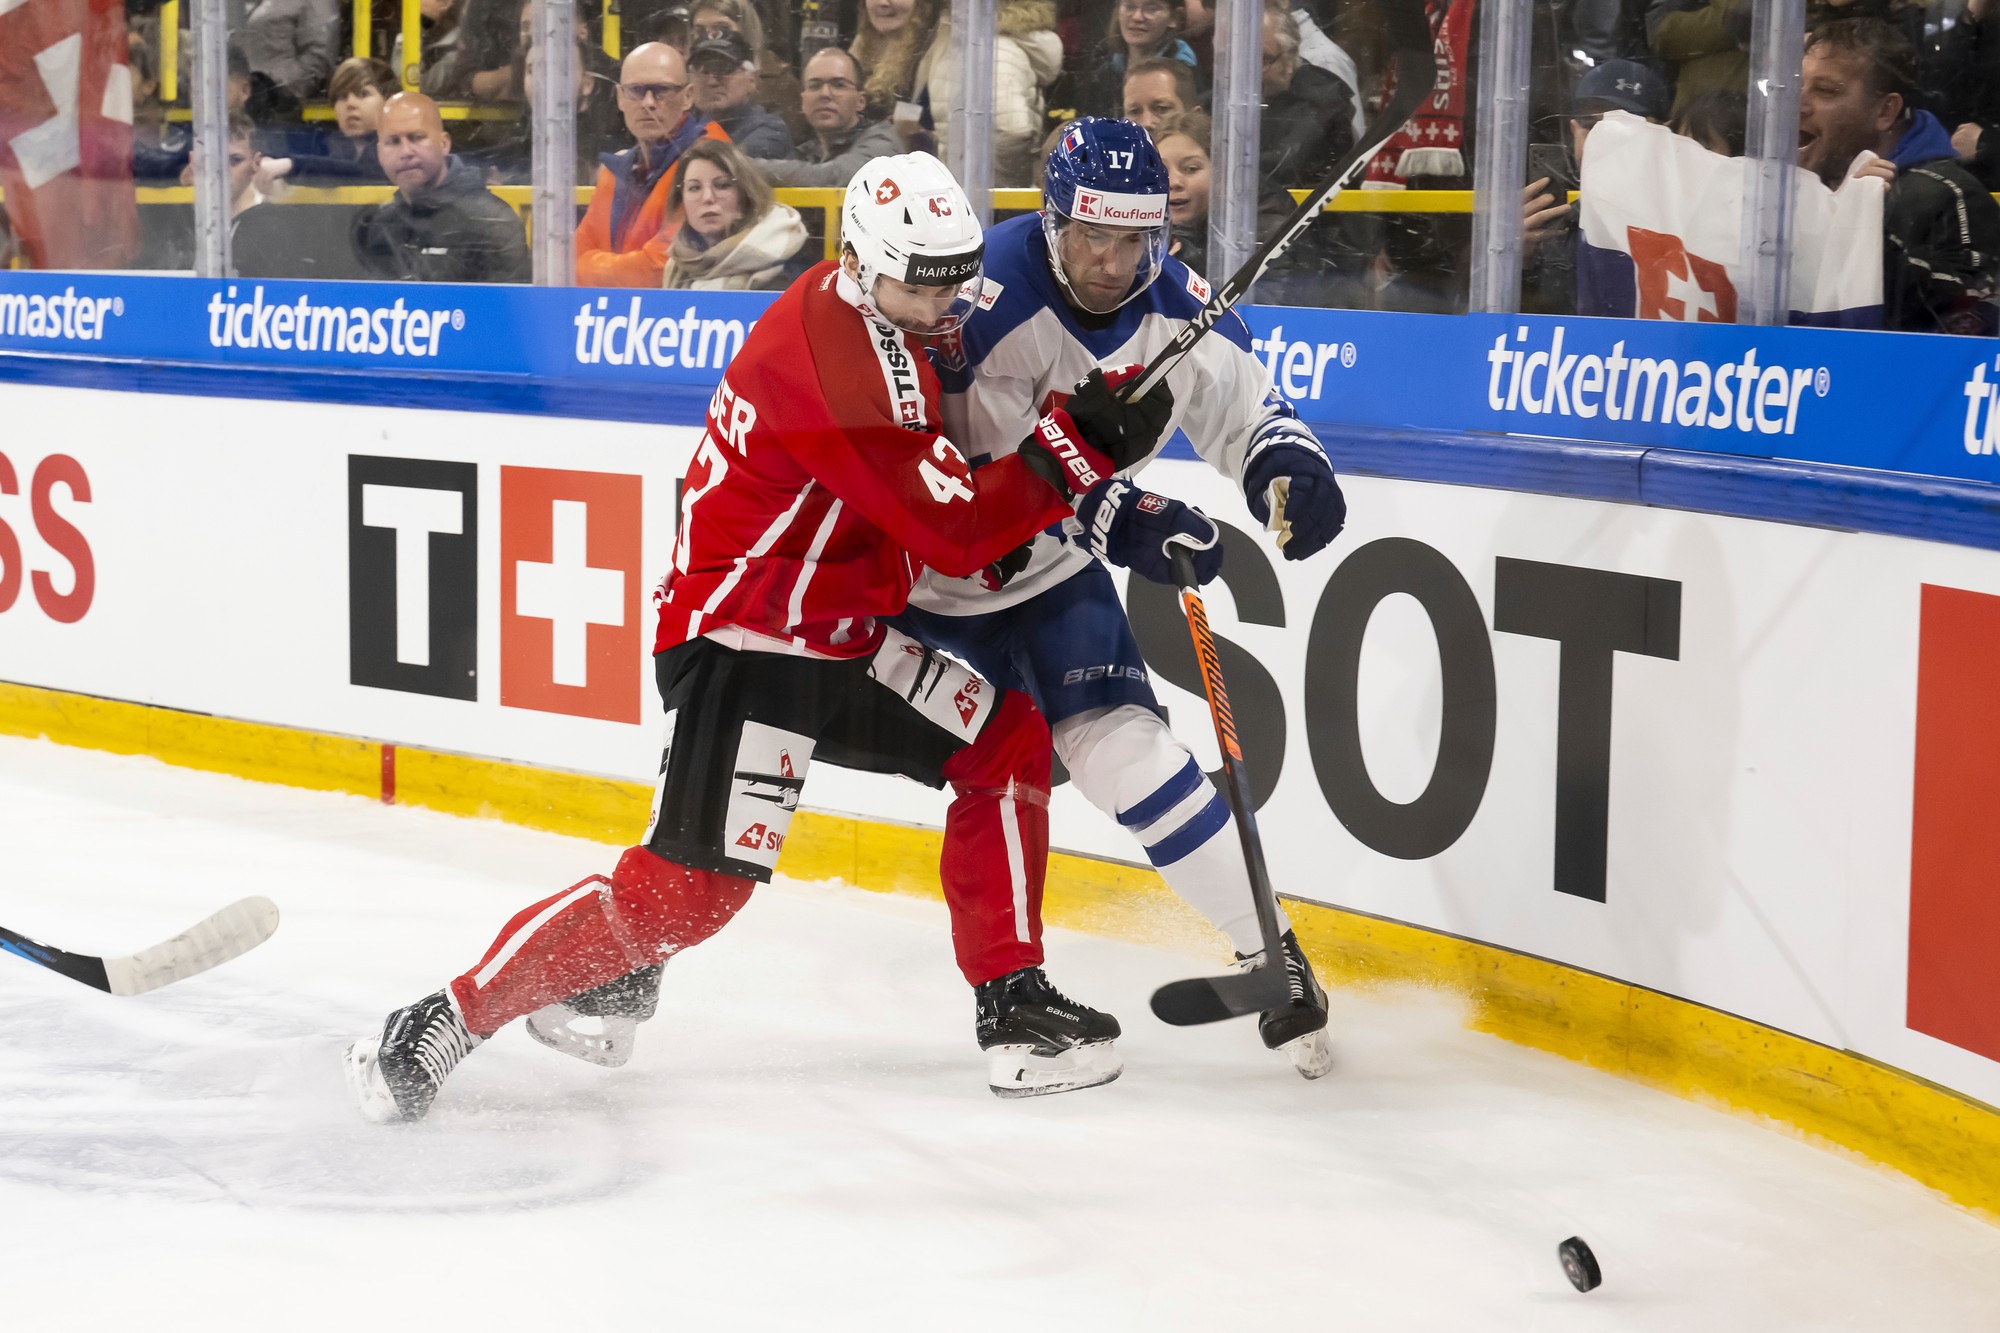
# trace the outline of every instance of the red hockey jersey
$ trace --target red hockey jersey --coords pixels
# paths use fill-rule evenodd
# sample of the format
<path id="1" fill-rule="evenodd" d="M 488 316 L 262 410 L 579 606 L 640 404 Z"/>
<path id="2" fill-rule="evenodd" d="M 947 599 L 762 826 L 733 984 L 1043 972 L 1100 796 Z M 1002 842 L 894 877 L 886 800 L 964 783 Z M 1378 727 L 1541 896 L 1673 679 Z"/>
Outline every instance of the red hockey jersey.
<path id="1" fill-rule="evenodd" d="M 863 315 L 836 291 L 841 269 L 828 261 L 803 274 L 764 314 L 731 364 L 710 404 L 703 438 L 686 475 L 672 569 L 662 587 L 656 652 L 733 624 L 783 642 L 793 651 L 851 658 L 874 650 L 882 632 L 875 619 L 900 613 L 918 572 L 928 566 L 954 578 L 971 574 L 1071 512 L 1060 496 L 1012 455 L 973 473 L 959 448 L 939 433 L 939 383 L 916 338 Z"/>

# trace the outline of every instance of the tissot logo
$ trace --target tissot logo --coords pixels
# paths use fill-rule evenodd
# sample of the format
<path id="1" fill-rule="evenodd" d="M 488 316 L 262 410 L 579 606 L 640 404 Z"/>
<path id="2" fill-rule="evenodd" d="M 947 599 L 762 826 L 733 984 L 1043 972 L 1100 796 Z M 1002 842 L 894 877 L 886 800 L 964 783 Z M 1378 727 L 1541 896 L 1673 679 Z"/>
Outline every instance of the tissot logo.
<path id="1" fill-rule="evenodd" d="M 640 722 L 645 658 L 641 641 L 642 478 L 631 475 L 503 466 L 501 470 L 500 593 L 500 702 L 506 706 L 632 723 Z"/>
<path id="2" fill-rule="evenodd" d="M 469 700 L 477 698 L 477 465 L 470 463 L 350 455 L 348 462 L 350 677 L 352 684 Z"/>

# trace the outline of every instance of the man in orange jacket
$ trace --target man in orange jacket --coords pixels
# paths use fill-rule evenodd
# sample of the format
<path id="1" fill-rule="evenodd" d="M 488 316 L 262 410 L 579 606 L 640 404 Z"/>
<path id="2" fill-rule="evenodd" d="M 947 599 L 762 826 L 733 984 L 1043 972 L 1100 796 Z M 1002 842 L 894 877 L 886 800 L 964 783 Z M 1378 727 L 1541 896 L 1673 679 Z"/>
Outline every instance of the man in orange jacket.
<path id="1" fill-rule="evenodd" d="M 728 138 L 720 127 L 689 114 L 688 76 L 681 53 L 664 43 L 645 43 L 628 54 L 623 63 L 617 101 L 636 146 L 621 153 L 603 155 L 592 201 L 576 233 L 578 285 L 659 288 L 678 221 L 665 218 L 665 205 L 681 153 L 698 137 Z"/>

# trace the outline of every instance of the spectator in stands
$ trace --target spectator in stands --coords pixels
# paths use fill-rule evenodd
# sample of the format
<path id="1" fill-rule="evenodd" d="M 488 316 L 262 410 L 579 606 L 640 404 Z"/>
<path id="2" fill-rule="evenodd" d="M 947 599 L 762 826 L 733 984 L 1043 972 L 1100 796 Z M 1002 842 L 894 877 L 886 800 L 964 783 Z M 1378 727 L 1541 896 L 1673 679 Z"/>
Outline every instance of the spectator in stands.
<path id="1" fill-rule="evenodd" d="M 692 81 L 694 108 L 704 119 L 718 127 L 747 157 L 774 158 L 785 156 L 791 149 L 791 136 L 783 120 L 762 108 L 756 101 L 759 80 L 753 51 L 741 35 L 729 31 L 719 36 L 704 37 L 696 40 L 685 62 Z"/>
<path id="2" fill-rule="evenodd" d="M 232 274 L 241 277 L 305 276 L 292 261 L 297 245 L 281 208 L 268 206 L 260 187 L 262 158 L 253 145 L 257 129 L 245 113 L 232 113 L 228 125 Z"/>
<path id="3" fill-rule="evenodd" d="M 1054 0 L 1000 0 L 996 20 L 993 79 L 993 181 L 999 187 L 1025 187 L 1038 182 L 1042 163 L 1034 153 L 1042 135 L 1045 110 L 1043 91 L 1062 69 L 1062 43 L 1053 30 L 1055 12 Z M 919 64 L 916 79 L 918 100 L 929 106 L 940 158 L 947 155 L 951 110 L 959 101 L 957 82 L 961 63 L 947 11 L 941 14 L 930 48 Z"/>
<path id="4" fill-rule="evenodd" d="M 574 136 L 579 185 L 595 178 L 601 159 L 617 153 L 628 137 L 617 94 L 618 82 L 615 72 L 609 78 L 599 72 L 602 49 L 591 46 L 586 32 L 579 28 L 573 36 L 576 47 Z M 509 157 L 524 161 L 531 155 L 520 146 L 532 143 L 531 116 L 537 78 L 537 52 L 528 47 L 524 60 L 521 119 Z"/>
<path id="5" fill-rule="evenodd" d="M 1749 72 L 1748 54 L 1752 0 L 1651 0 L 1645 19 L 1646 32 L 1654 54 L 1675 66 L 1675 94 L 1669 114 L 1677 117 L 1700 94 L 1717 89 L 1745 97 Z"/>
<path id="6" fill-rule="evenodd" d="M 1210 117 L 1199 109 L 1187 112 L 1173 128 L 1160 132 L 1156 144 L 1169 173 L 1170 253 L 1197 273 L 1206 273 L 1212 178 Z M 1322 243 L 1322 227 L 1308 231 L 1256 288 L 1257 300 L 1275 304 L 1326 305 L 1338 281 L 1332 272 L 1332 259 Z M 1296 205 L 1284 190 L 1267 189 L 1260 192 L 1256 217 L 1256 239 L 1261 242 L 1278 233 Z"/>
<path id="7" fill-rule="evenodd" d="M 427 96 L 450 98 L 459 77 L 460 47 L 464 34 L 461 21 L 466 0 L 419 0 L 420 28 L 420 88 Z M 408 67 L 401 30 L 392 42 L 390 64 L 399 71 Z"/>
<path id="8" fill-rule="evenodd" d="M 792 63 L 775 49 L 770 31 L 756 7 L 744 0 L 698 0 L 692 10 L 690 22 L 691 42 L 732 33 L 740 36 L 753 53 L 758 81 L 752 100 L 786 121 L 788 138 L 802 137 L 809 129 L 799 113 L 800 80 Z"/>
<path id="9" fill-rule="evenodd" d="M 685 218 L 671 246 L 662 284 L 666 288 L 769 290 L 786 286 L 809 262 L 792 263 L 804 247 L 808 235 L 799 214 L 787 205 L 775 202 L 770 186 L 749 161 L 727 140 L 706 139 L 690 145 L 683 157 L 670 190 L 668 214 Z"/>
<path id="10" fill-rule="evenodd" d="M 1932 103 L 1943 124 L 1952 129 L 1952 143 L 1963 164 L 1990 190 L 2000 189 L 2000 120 L 2000 4 L 1993 0 L 1968 0 L 1955 22 L 1944 29 L 1929 52 L 1923 87 L 1933 94 Z"/>
<path id="11" fill-rule="evenodd" d="M 890 122 L 907 148 L 928 147 L 932 141 L 922 127 L 924 109 L 915 101 L 917 67 L 930 48 L 943 0 L 865 0 L 862 21 L 850 49 L 869 74 L 866 86 L 869 116 Z"/>
<path id="12" fill-rule="evenodd" d="M 1739 157 L 1745 154 L 1747 98 L 1716 89 L 1703 94 L 1694 99 L 1672 123 L 1676 132 L 1694 140 L 1717 155 Z"/>
<path id="13" fill-rule="evenodd" d="M 334 131 L 315 134 L 304 148 L 282 157 L 266 157 L 259 179 L 267 194 L 279 179 L 300 183 L 380 183 L 384 180 L 375 136 L 382 105 L 401 88 L 395 71 L 386 61 L 356 56 L 339 64 L 328 84 L 328 94 L 334 109 Z"/>
<path id="14" fill-rule="evenodd" d="M 1589 70 L 1574 86 L 1564 119 L 1569 155 L 1567 180 L 1539 177 L 1523 190 L 1524 309 L 1537 314 L 1574 314 L 1576 307 L 1576 248 L 1578 241 L 1573 205 L 1567 202 L 1567 193 L 1580 178 L 1586 137 L 1607 111 L 1624 111 L 1658 124 L 1665 120 L 1672 92 L 1652 67 L 1630 60 L 1610 60 Z M 1739 139 L 1743 117 L 1739 109 L 1737 121 Z M 1740 109 L 1744 100 L 1739 94 L 1734 101 Z"/>
<path id="15" fill-rule="evenodd" d="M 659 287 L 678 220 L 668 213 L 666 202 L 678 160 L 689 145 L 704 135 L 724 138 L 720 129 L 691 112 L 686 69 L 679 51 L 662 43 L 648 43 L 635 48 L 624 60 L 617 100 L 635 144 L 630 150 L 602 156 L 592 200 L 576 234 L 577 283 L 587 286 Z"/>
<path id="16" fill-rule="evenodd" d="M 1903 330 L 1990 334 L 1995 331 L 1993 298 L 2000 281 L 2000 206 L 1958 162 L 1945 129 L 1931 113 L 1911 108 L 1916 82 L 1915 48 L 1899 27 L 1876 17 L 1828 21 L 1808 33 L 1801 80 L 1799 165 L 1837 189 L 1864 148 L 1880 155 L 1861 170 L 1890 181 L 1884 208 L 1884 327 Z"/>
<path id="17" fill-rule="evenodd" d="M 260 0 L 250 9 L 242 30 L 243 47 L 252 78 L 278 90 L 295 107 L 320 93 L 337 60 L 342 19 L 339 0 Z"/>
<path id="18" fill-rule="evenodd" d="M 1300 60 L 1301 30 L 1283 0 L 1265 0 L 1262 23 L 1262 89 L 1265 100 L 1261 119 L 1260 174 L 1266 185 L 1304 188 L 1316 183 L 1352 145 L 1352 90 L 1331 72 Z"/>
<path id="19" fill-rule="evenodd" d="M 850 51 L 834 46 L 820 48 L 805 64 L 801 111 L 812 132 L 799 141 L 788 158 L 754 159 L 754 165 L 775 185 L 791 187 L 844 187 L 858 169 L 874 157 L 901 153 L 903 144 L 887 123 L 866 115 L 865 71 Z"/>
<path id="20" fill-rule="evenodd" d="M 527 282 L 532 272 L 521 217 L 486 189 L 482 173 L 450 154 L 451 144 L 434 101 L 422 93 L 404 92 L 388 100 L 378 119 L 378 149 L 384 173 L 397 190 L 390 200 L 357 221 L 357 249 L 364 265 L 380 277 L 410 281 L 484 282 Z"/>
<path id="21" fill-rule="evenodd" d="M 487 102 L 511 100 L 520 94 L 517 60 L 527 45 L 519 39 L 520 15 L 517 0 L 465 0 L 458 47 L 447 64 L 425 78 L 425 90 L 435 96 Z"/>
<path id="22" fill-rule="evenodd" d="M 1186 24 L 1186 11 L 1183 0 L 1116 0 L 1100 56 L 1078 90 L 1078 101 L 1085 114 L 1116 116 L 1122 111 L 1122 91 L 1126 69 L 1142 61 L 1155 58 L 1175 59 L 1193 68 L 1197 62 L 1193 49 L 1179 35 Z"/>
<path id="23" fill-rule="evenodd" d="M 166 108 L 159 95 L 160 82 L 155 51 L 142 35 L 134 33 L 128 37 L 128 54 L 134 99 L 133 171 L 136 182 L 177 181 L 190 156 L 192 137 L 189 125 L 166 120 Z"/>
<path id="24" fill-rule="evenodd" d="M 1194 68 L 1180 61 L 1166 58 L 1152 58 L 1135 63 L 1126 73 L 1123 88 L 1123 117 L 1145 127 L 1155 139 L 1178 123 L 1187 112 L 1198 108 Z"/>

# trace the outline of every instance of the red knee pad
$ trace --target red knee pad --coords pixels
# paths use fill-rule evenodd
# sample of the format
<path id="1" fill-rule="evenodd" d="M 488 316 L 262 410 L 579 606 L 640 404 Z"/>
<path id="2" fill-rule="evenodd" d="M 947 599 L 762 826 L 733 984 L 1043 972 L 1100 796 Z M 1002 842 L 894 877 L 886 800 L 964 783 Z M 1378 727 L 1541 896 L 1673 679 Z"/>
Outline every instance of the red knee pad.
<path id="1" fill-rule="evenodd" d="M 1051 776 L 1051 738 L 1048 724 L 1024 691 L 1010 691 L 974 742 L 947 760 L 941 773 L 958 791 L 1005 790 L 1012 784 L 1021 799 L 1037 799 L 1045 805 Z"/>
<path id="2" fill-rule="evenodd" d="M 612 926 L 629 952 L 660 956 L 700 943 L 720 929 L 745 905 L 755 885 L 748 879 L 687 867 L 663 858 L 644 847 L 627 848 L 611 875 L 610 912 Z"/>

